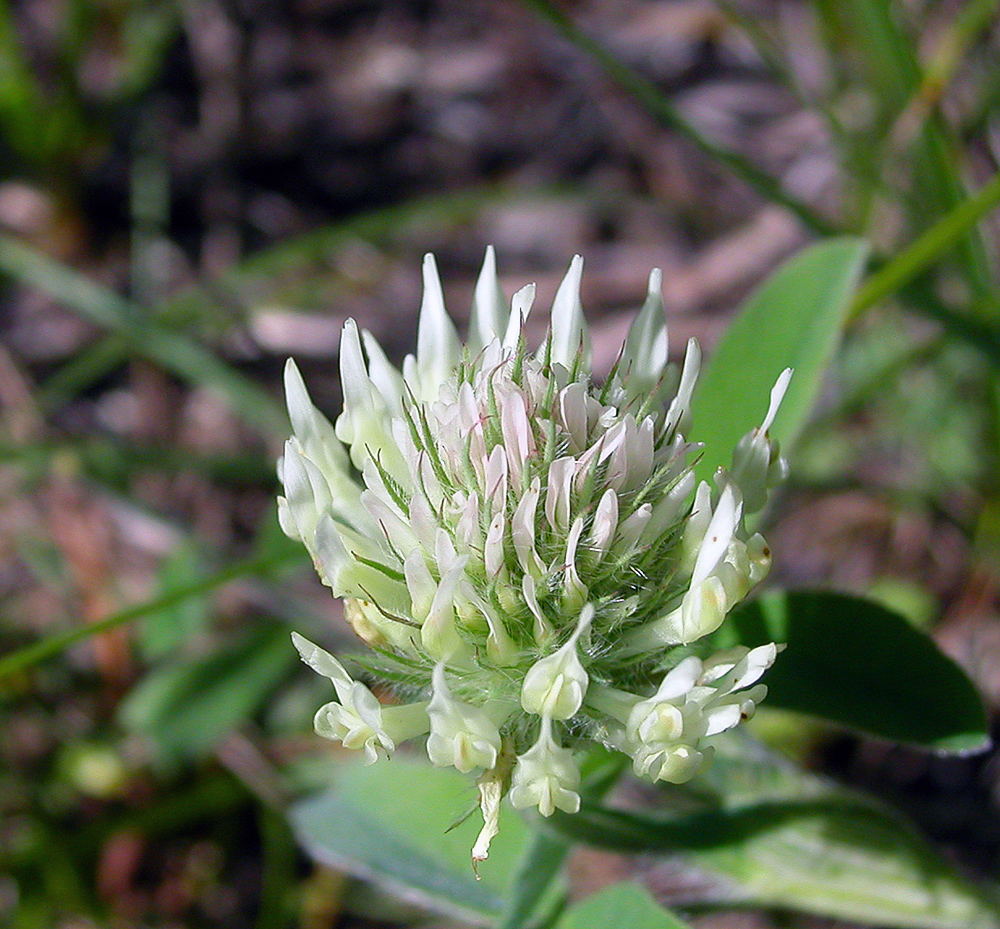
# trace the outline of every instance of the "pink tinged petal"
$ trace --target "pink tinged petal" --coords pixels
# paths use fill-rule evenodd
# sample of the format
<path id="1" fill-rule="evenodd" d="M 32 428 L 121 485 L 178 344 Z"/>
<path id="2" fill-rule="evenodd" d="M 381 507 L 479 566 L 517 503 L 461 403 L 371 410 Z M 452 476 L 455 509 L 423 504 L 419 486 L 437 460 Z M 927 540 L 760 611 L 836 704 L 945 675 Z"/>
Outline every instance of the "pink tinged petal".
<path id="1" fill-rule="evenodd" d="M 697 339 L 691 338 L 688 343 L 682 369 L 680 381 L 676 395 L 668 409 L 665 420 L 665 431 L 669 433 L 675 430 L 686 434 L 690 415 L 690 404 L 693 391 L 700 370 L 701 354 Z"/>
<path id="2" fill-rule="evenodd" d="M 496 339 L 501 338 L 506 328 L 508 316 L 505 297 L 498 281 L 495 251 L 492 245 L 487 247 L 483 266 L 476 283 L 469 323 L 470 344 L 473 349 L 481 349 Z"/>
<path id="3" fill-rule="evenodd" d="M 581 608 L 586 601 L 588 593 L 588 589 L 581 579 L 577 570 L 576 563 L 577 550 L 584 526 L 584 520 L 582 516 L 575 519 L 568 536 L 564 564 L 563 605 L 564 609 L 571 611 Z"/>
<path id="4" fill-rule="evenodd" d="M 535 549 L 535 524 L 537 508 L 540 495 L 540 479 L 534 477 L 529 488 L 520 501 L 513 517 L 511 526 L 513 546 L 521 568 L 526 573 L 539 578 L 544 572 L 545 568 Z"/>
<path id="5" fill-rule="evenodd" d="M 535 450 L 534 438 L 530 426 L 525 399 L 520 390 L 512 390 L 503 400 L 501 407 L 501 426 L 504 444 L 510 469 L 510 479 L 512 486 L 519 489 L 522 484 L 522 477 L 525 461 Z"/>
<path id="6" fill-rule="evenodd" d="M 590 535 L 590 547 L 599 562 L 607 552 L 618 526 L 618 499 L 614 489 L 608 488 L 601 497 L 596 509 Z"/>
<path id="7" fill-rule="evenodd" d="M 725 554 L 734 535 L 742 514 L 742 502 L 738 493 L 732 485 L 727 485 L 722 492 L 706 530 L 692 572 L 691 587 L 697 586 L 714 572 Z"/>
<path id="8" fill-rule="evenodd" d="M 572 486 L 572 481 L 576 467 L 576 460 L 570 456 L 554 460 L 549 468 L 545 507 L 546 517 L 552 529 L 558 533 L 564 533 L 568 531 L 570 523 L 570 497 Z"/>
<path id="9" fill-rule="evenodd" d="M 590 342 L 580 297 L 580 287 L 584 260 L 578 254 L 572 260 L 568 270 L 556 293 L 552 306 L 550 335 L 551 343 L 551 362 L 564 365 L 567 369 L 571 369 L 576 358 L 582 352 L 585 367 L 589 367 L 590 355 Z"/>
<path id="10" fill-rule="evenodd" d="M 576 453 L 582 452 L 587 446 L 589 434 L 588 421 L 588 396 L 587 385 L 581 381 L 576 381 L 560 391 L 558 405 L 561 420 L 563 426 L 569 434 L 574 447 L 572 450 Z"/>
<path id="11" fill-rule="evenodd" d="M 516 292 L 512 298 L 511 305 L 511 312 L 502 342 L 503 349 L 508 352 L 516 349 L 522 330 L 523 324 L 530 312 L 535 298 L 535 283 L 527 285 Z"/>
<path id="12" fill-rule="evenodd" d="M 481 415 L 472 385 L 466 381 L 459 388 L 457 400 L 458 406 L 458 419 L 461 430 L 465 433 L 480 425 Z"/>
<path id="13" fill-rule="evenodd" d="M 506 508 L 508 481 L 508 460 L 503 445 L 497 445 L 491 452 L 486 464 L 484 495 L 489 504 L 491 512 L 495 514 L 504 512 Z"/>
<path id="14" fill-rule="evenodd" d="M 504 567 L 504 533 L 506 526 L 506 521 L 502 513 L 497 513 L 493 518 L 488 529 L 484 549 L 484 560 L 487 576 L 491 579 L 497 579 Z"/>

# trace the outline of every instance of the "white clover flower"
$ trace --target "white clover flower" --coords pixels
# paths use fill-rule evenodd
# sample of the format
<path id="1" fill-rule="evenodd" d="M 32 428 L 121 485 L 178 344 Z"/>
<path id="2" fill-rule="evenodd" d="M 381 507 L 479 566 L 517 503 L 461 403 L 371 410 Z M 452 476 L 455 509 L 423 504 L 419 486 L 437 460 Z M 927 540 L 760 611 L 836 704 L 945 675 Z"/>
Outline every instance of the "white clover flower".
<path id="1" fill-rule="evenodd" d="M 434 764 L 481 772 L 478 782 L 485 824 L 472 854 L 485 859 L 502 799 L 547 815 L 579 809 L 580 772 L 573 753 L 596 741 L 628 754 L 638 775 L 677 783 L 690 777 L 712 754 L 712 738 L 750 715 L 766 690 L 757 681 L 776 656 L 774 645 L 712 654 L 703 642 L 768 571 L 771 555 L 763 538 L 747 532 L 743 517 L 760 509 L 786 468 L 769 433 L 791 372 L 778 378 L 764 421 L 737 445 L 731 467 L 698 486 L 691 466 L 698 447 L 686 441 L 701 353 L 692 339 L 679 371 L 668 363 L 659 271 L 651 273 L 647 300 L 633 323 L 616 367 L 602 385 L 591 379 L 590 344 L 579 295 L 583 259 L 574 258 L 553 302 L 550 330 L 540 349 L 529 351 L 521 330 L 535 298 L 532 284 L 505 300 L 490 248 L 475 289 L 467 343 L 463 346 L 446 312 L 434 260 L 427 255 L 416 353 L 395 369 L 371 335 L 347 320 L 339 350 L 344 407 L 334 426 L 313 406 L 294 363 L 286 365 L 286 393 L 294 432 L 279 463 L 281 527 L 309 550 L 321 578 L 345 603 L 345 616 L 374 653 L 358 663 L 412 702 L 384 705 L 331 656 L 296 635 L 303 660 L 333 682 L 337 698 L 317 713 L 316 731 L 376 760 L 407 739 L 427 734 L 426 751 Z"/>

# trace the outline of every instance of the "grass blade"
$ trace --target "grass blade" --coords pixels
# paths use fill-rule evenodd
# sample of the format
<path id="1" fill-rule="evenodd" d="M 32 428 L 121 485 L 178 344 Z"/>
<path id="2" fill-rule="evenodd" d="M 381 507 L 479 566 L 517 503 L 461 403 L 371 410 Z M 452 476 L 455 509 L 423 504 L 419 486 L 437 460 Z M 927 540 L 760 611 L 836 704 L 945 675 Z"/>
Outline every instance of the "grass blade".
<path id="1" fill-rule="evenodd" d="M 834 234 L 837 229 L 806 204 L 787 193 L 777 179 L 758 168 L 743 156 L 716 143 L 705 136 L 683 116 L 654 84 L 640 76 L 575 25 L 572 20 L 546 0 L 522 0 L 523 4 L 529 7 L 561 33 L 564 37 L 593 58 L 611 78 L 653 115 L 661 124 L 675 131 L 728 169 L 770 202 L 783 206 L 795 215 L 810 230 L 821 235 Z"/>
<path id="2" fill-rule="evenodd" d="M 301 559 L 301 552 L 285 549 L 277 553 L 270 553 L 237 562 L 203 579 L 167 592 L 159 596 L 124 609 L 100 621 L 48 636 L 39 641 L 0 658 L 0 681 L 23 671 L 62 652 L 76 643 L 154 613 L 171 608 L 191 597 L 206 593 L 233 579 L 266 573 Z"/>
<path id="3" fill-rule="evenodd" d="M 855 296 L 850 312 L 850 318 L 854 319 L 867 309 L 909 284 L 992 209 L 1000 205 L 1000 171 L 973 196 L 961 203 L 920 236 L 892 260 L 869 277 L 860 288 Z"/>
<path id="4" fill-rule="evenodd" d="M 139 307 L 115 293 L 91 281 L 68 267 L 8 236 L 0 236 L 0 270 L 19 282 L 46 292 L 63 304 L 97 324 L 123 336 L 131 349 L 185 379 L 217 391 L 242 418 L 267 434 L 286 434 L 289 427 L 284 410 L 272 397 L 251 380 L 223 362 L 200 343 L 153 320 Z"/>

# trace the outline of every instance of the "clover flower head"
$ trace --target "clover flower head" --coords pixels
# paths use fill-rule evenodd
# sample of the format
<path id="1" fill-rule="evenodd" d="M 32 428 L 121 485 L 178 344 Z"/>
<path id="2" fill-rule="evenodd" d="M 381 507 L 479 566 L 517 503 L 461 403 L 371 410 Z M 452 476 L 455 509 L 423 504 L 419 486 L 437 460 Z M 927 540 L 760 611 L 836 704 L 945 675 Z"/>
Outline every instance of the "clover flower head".
<path id="1" fill-rule="evenodd" d="M 332 425 L 312 403 L 293 361 L 286 366 L 286 393 L 293 430 L 277 469 L 284 489 L 277 506 L 282 529 L 307 547 L 322 580 L 345 602 L 345 617 L 374 653 L 358 660 L 368 677 L 393 687 L 397 702 L 383 703 L 333 657 L 296 634 L 294 641 L 306 663 L 332 681 L 337 699 L 318 710 L 315 730 L 377 761 L 405 740 L 425 735 L 430 762 L 478 775 L 485 824 L 473 850 L 474 861 L 486 858 L 502 799 L 545 815 L 580 808 L 578 752 L 596 741 L 629 755 L 637 775 L 672 782 L 686 781 L 711 757 L 713 738 L 751 715 L 767 688 L 757 682 L 776 657 L 775 645 L 712 653 L 706 639 L 770 569 L 770 553 L 761 535 L 748 533 L 744 518 L 762 507 L 787 468 L 768 432 L 791 374 L 778 378 L 765 419 L 736 446 L 731 467 L 698 485 L 691 465 L 700 447 L 686 440 L 701 351 L 692 339 L 679 369 L 669 363 L 658 270 L 611 373 L 601 384 L 592 377 L 590 342 L 579 296 L 583 259 L 574 258 L 554 300 L 548 332 L 540 347 L 530 352 L 522 330 L 535 298 L 532 284 L 505 300 L 490 248 L 475 289 L 467 341 L 463 346 L 446 311 L 434 260 L 427 255 L 416 352 L 394 368 L 371 334 L 346 321 L 339 350 L 344 409 Z"/>

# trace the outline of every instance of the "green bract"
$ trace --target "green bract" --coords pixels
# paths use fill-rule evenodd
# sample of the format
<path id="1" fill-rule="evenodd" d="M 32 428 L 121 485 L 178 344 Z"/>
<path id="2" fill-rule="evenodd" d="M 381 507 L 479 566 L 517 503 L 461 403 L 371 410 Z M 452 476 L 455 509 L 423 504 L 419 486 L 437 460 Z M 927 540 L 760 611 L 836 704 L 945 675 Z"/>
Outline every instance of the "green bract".
<path id="1" fill-rule="evenodd" d="M 295 642 L 307 664 L 332 680 L 338 698 L 317 711 L 316 731 L 376 760 L 404 740 L 426 734 L 430 761 L 466 772 L 477 770 L 485 824 L 472 856 L 485 859 L 504 795 L 517 807 L 576 812 L 580 777 L 573 750 L 595 741 L 630 755 L 636 774 L 675 783 L 688 779 L 711 756 L 711 738 L 749 716 L 767 689 L 756 682 L 775 658 L 775 645 L 703 655 L 696 646 L 767 573 L 771 557 L 762 536 L 747 533 L 743 517 L 765 505 L 769 489 L 784 476 L 785 464 L 767 433 L 791 372 L 779 377 L 766 418 L 737 445 L 731 468 L 698 487 L 690 464 L 699 449 L 684 439 L 701 353 L 692 339 L 680 371 L 668 364 L 659 270 L 651 273 L 649 292 L 611 375 L 599 386 L 591 378 L 590 345 L 579 296 L 582 260 L 575 257 L 555 297 L 548 336 L 536 352 L 527 351 L 521 328 L 533 302 L 533 284 L 504 300 L 490 248 L 476 288 L 468 342 L 463 347 L 446 312 L 433 257 L 426 256 L 417 353 L 395 370 L 371 335 L 346 322 L 339 352 L 345 406 L 334 427 L 314 408 L 293 362 L 286 367 L 286 392 L 294 433 L 278 466 L 285 493 L 278 501 L 283 530 L 306 545 L 324 582 L 345 601 L 348 620 L 375 653 L 365 664 L 373 676 L 394 684 L 401 703 L 385 706 L 330 655 L 296 634 Z"/>

